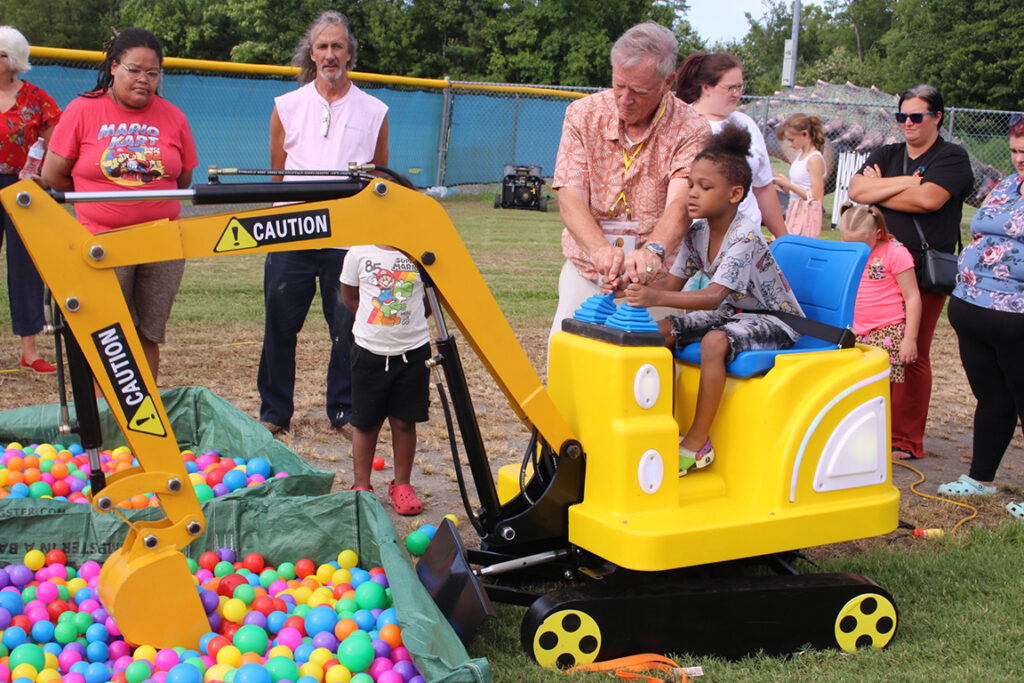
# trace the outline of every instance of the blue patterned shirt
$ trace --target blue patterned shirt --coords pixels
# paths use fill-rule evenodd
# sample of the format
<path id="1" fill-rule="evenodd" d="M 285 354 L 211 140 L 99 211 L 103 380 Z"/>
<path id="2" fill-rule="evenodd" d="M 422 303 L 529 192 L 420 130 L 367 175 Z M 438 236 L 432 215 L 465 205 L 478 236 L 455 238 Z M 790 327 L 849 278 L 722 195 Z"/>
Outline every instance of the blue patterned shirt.
<path id="1" fill-rule="evenodd" d="M 959 256 L 959 277 L 953 296 L 977 306 L 999 311 L 1024 313 L 1024 202 L 1021 193 L 1022 178 L 1016 173 L 999 182 L 973 218 L 970 228 L 972 239 Z"/>

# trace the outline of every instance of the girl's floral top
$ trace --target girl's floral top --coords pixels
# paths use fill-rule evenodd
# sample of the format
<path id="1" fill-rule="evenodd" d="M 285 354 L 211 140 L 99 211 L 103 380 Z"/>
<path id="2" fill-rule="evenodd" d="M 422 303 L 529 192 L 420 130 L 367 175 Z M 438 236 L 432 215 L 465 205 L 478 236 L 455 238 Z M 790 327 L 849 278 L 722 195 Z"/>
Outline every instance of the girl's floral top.
<path id="1" fill-rule="evenodd" d="M 975 215 L 970 227 L 972 240 L 959 255 L 959 277 L 953 296 L 980 307 L 1009 312 L 1024 313 L 1024 199 L 1021 194 L 1021 184 L 1024 179 L 1015 173 L 999 183 Z"/>

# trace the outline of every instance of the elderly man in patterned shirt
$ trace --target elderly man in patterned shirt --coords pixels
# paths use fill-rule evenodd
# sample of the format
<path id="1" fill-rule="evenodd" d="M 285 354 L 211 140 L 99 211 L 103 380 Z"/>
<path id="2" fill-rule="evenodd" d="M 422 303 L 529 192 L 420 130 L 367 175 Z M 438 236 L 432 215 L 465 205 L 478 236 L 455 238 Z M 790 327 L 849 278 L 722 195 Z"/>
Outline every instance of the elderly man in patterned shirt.
<path id="1" fill-rule="evenodd" d="M 679 45 L 671 30 L 650 21 L 627 30 L 611 49 L 612 88 L 580 99 L 567 107 L 552 186 L 559 194 L 560 215 L 565 226 L 562 237 L 563 252 L 567 259 L 559 279 L 559 303 L 551 333 L 561 330 L 562 319 L 570 317 L 586 298 L 600 291 L 602 282 L 611 289 L 628 282 L 648 283 L 669 268 L 690 221 L 686 208 L 689 172 L 695 155 L 709 142 L 711 131 L 706 119 L 671 93 Z"/>

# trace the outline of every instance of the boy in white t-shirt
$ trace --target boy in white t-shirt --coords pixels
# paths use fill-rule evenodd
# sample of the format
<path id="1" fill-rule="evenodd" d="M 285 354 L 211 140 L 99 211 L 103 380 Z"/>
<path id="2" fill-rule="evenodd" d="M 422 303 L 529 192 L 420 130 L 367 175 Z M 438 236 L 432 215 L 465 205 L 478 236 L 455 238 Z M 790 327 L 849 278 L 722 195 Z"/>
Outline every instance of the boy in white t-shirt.
<path id="1" fill-rule="evenodd" d="M 416 446 L 416 423 L 428 420 L 429 372 L 425 362 L 430 358 L 429 330 L 426 319 L 430 312 L 419 273 L 414 263 L 399 251 L 381 245 L 353 246 L 346 257 L 340 278 L 343 303 L 356 314 L 353 331 L 355 343 L 351 351 L 353 451 L 354 490 L 373 491 L 370 478 L 379 432 L 386 417 L 392 430 L 395 477 L 389 484 L 389 496 L 396 511 L 402 515 L 417 515 L 423 510 L 410 481 Z"/>

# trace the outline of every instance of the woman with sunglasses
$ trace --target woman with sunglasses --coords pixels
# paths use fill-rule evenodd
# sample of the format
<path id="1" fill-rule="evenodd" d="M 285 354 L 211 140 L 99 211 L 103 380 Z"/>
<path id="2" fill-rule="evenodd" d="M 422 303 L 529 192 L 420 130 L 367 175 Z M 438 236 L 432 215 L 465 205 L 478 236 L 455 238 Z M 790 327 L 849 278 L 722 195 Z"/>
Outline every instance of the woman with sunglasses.
<path id="1" fill-rule="evenodd" d="M 43 182 L 60 191 L 118 191 L 179 189 L 189 187 L 198 158 L 192 134 L 184 113 L 158 95 L 163 55 L 161 43 L 150 31 L 140 28 L 127 28 L 118 33 L 107 46 L 95 88 L 72 101 L 54 131 L 42 172 Z M 168 318 L 185 269 L 183 260 L 117 267 L 117 275 L 155 380 L 159 372 L 160 344 L 164 343 Z M 77 218 L 92 234 L 158 219 L 176 220 L 180 212 L 179 201 L 149 201 L 78 203 L 75 208 Z"/>
<path id="2" fill-rule="evenodd" d="M 1024 344 L 1024 264 L 1020 257 L 1024 250 L 1024 197 L 1021 186 L 1024 181 L 1024 117 L 1016 113 L 1010 120 L 1009 143 L 1012 163 L 1016 170 L 997 185 L 973 217 L 970 229 L 972 240 L 960 254 L 958 283 L 949 302 L 948 318 L 958 338 L 961 361 L 977 403 L 973 427 L 973 454 L 969 473 L 939 487 L 939 492 L 948 495 L 995 494 L 994 477 L 1020 420 L 1024 417 L 1024 358 L 1020 355 Z M 1011 502 L 1006 506 L 1011 515 L 1024 520 L 1024 502 Z"/>
<path id="3" fill-rule="evenodd" d="M 751 191 L 740 205 L 738 211 L 756 225 L 764 224 L 775 237 L 787 234 L 783 214 L 773 182 L 774 178 L 769 155 L 761 131 L 752 118 L 736 109 L 744 89 L 742 63 L 730 54 L 694 52 L 687 57 L 678 70 L 676 80 L 676 96 L 690 104 L 710 123 L 713 135 L 718 133 L 728 121 L 743 128 L 751 135 L 750 152 L 747 157 L 753 176 Z"/>
<path id="4" fill-rule="evenodd" d="M 911 251 L 920 282 L 923 249 L 918 227 L 932 249 L 953 254 L 959 240 L 962 205 L 973 185 L 973 177 L 967 153 L 961 146 L 943 140 L 939 132 L 944 116 L 943 98 L 935 87 L 923 84 L 912 87 L 900 96 L 895 116 L 906 141 L 883 146 L 870 154 L 865 164 L 851 180 L 849 198 L 855 202 L 880 206 L 890 232 Z M 929 353 L 937 322 L 947 298 L 945 293 L 922 290 L 917 360 L 905 367 L 905 381 L 892 387 L 892 457 L 899 459 L 924 457 L 923 440 L 931 394 L 932 378 Z"/>

